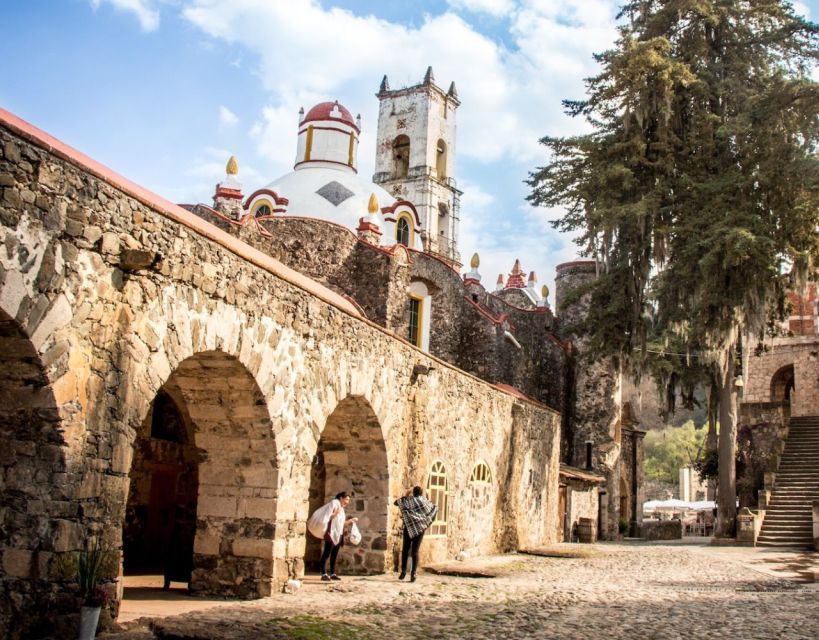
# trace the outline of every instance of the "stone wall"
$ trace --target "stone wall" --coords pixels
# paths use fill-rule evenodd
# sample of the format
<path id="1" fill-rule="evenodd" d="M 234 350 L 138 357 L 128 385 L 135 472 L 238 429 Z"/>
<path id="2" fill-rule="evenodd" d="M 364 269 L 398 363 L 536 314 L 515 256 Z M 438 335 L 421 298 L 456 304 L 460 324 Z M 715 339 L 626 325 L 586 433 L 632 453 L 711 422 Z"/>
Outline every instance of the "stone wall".
<path id="1" fill-rule="evenodd" d="M 556 409 L 562 409 L 566 399 L 566 357 L 564 346 L 554 333 L 555 319 L 548 309 L 517 307 L 475 285 L 465 286 L 457 271 L 440 258 L 426 253 L 382 248 L 360 241 L 346 228 L 322 220 L 302 218 L 270 217 L 257 221 L 249 217 L 242 222 L 228 222 L 226 229 L 249 244 L 355 301 L 370 319 L 403 338 L 407 335 L 407 288 L 411 282 L 423 282 L 432 297 L 432 311 L 429 348 L 430 353 L 490 382 L 510 385 Z M 189 208 L 202 218 L 224 227 L 227 219 L 208 207 L 198 206 Z"/>
<path id="2" fill-rule="evenodd" d="M 648 541 L 661 540 L 669 540 L 682 539 L 683 533 L 682 521 L 677 519 L 667 521 L 649 520 L 643 521 L 640 526 L 640 537 Z"/>
<path id="3" fill-rule="evenodd" d="M 767 349 L 758 355 L 751 353 L 746 354 L 743 360 L 744 384 L 742 402 L 747 403 L 763 403 L 782 400 L 772 397 L 772 382 L 776 374 L 788 366 L 792 366 L 794 384 L 790 399 L 790 413 L 794 416 L 819 415 L 819 377 L 815 374 L 819 363 L 819 337 L 815 335 L 773 339 L 766 343 Z"/>
<path id="4" fill-rule="evenodd" d="M 313 462 L 340 446 L 357 442 L 352 424 L 330 420 L 341 403 L 352 402 L 367 414 L 372 446 L 344 451 L 349 463 L 336 466 L 356 474 L 342 479 L 371 525 L 349 565 L 363 569 L 393 568 L 398 551 L 398 514 L 391 501 L 415 483 L 425 485 L 433 461 L 444 464 L 449 484 L 446 534 L 425 544 L 428 557 L 451 557 L 464 548 L 501 552 L 555 540 L 560 414 L 481 381 L 394 338 L 382 328 L 357 316 L 355 306 L 210 224 L 144 190 L 7 114 L 0 130 L 0 238 L 0 302 L 2 329 L 2 426 L 0 552 L 0 625 L 36 634 L 38 625 L 58 634 L 76 622 L 63 613 L 76 610 L 76 593 L 58 569 L 61 560 L 95 539 L 119 552 L 131 478 L 138 478 L 133 449 L 159 390 L 173 388 L 190 421 L 200 459 L 192 588 L 201 593 L 254 597 L 276 592 L 288 577 L 303 574 Z M 481 460 L 491 468 L 493 481 L 479 519 L 492 525 L 475 528 L 475 501 L 467 499 L 472 468 Z"/>
<path id="5" fill-rule="evenodd" d="M 568 305 L 569 293 L 596 277 L 596 263 L 589 261 L 579 261 L 558 265 L 556 279 L 556 308 L 560 319 L 561 337 L 572 342 L 573 348 L 567 375 L 573 382 L 569 386 L 573 394 L 563 405 L 567 414 L 564 421 L 564 449 L 562 453 L 564 461 L 573 466 L 582 468 L 586 466 L 586 442 L 592 443 L 592 469 L 606 476 L 607 530 L 599 532 L 602 538 L 615 538 L 618 534 L 618 521 L 620 516 L 622 480 L 630 487 L 629 479 L 622 477 L 621 458 L 624 445 L 621 432 L 621 407 L 620 370 L 611 359 L 590 357 L 586 350 L 587 338 L 571 334 L 571 329 L 586 313 L 590 303 L 588 294 Z"/>

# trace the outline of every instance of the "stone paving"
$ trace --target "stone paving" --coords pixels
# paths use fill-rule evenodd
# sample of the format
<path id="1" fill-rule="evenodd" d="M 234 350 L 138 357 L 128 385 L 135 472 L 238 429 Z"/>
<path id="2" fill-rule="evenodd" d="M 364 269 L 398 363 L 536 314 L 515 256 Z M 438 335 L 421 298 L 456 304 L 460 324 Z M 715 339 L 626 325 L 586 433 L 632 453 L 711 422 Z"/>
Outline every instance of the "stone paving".
<path id="1" fill-rule="evenodd" d="M 131 624 L 130 631 L 102 636 L 109 640 L 169 639 L 320 638 L 358 639 L 471 638 L 652 639 L 818 639 L 819 635 L 819 584 L 813 581 L 819 568 L 819 553 L 766 554 L 760 550 L 667 544 L 604 544 L 582 547 L 575 557 L 546 557 L 521 554 L 487 558 L 465 563 L 462 570 L 495 574 L 491 579 L 422 573 L 416 583 L 399 582 L 395 574 L 364 577 L 345 577 L 343 582 L 328 584 L 309 577 L 297 593 Z M 570 556 L 575 545 L 560 545 Z"/>

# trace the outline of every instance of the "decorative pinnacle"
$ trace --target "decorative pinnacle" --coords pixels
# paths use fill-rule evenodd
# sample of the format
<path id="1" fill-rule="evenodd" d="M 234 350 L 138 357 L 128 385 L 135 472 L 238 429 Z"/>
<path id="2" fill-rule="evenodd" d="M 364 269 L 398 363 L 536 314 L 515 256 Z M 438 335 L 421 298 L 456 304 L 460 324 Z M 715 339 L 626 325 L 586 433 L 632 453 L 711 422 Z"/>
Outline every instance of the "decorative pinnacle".
<path id="1" fill-rule="evenodd" d="M 371 193 L 368 204 L 368 211 L 371 215 L 378 211 L 378 201 L 375 193 Z"/>
<path id="2" fill-rule="evenodd" d="M 454 80 L 452 81 L 449 88 L 448 93 L 449 96 L 456 98 L 458 98 L 458 95 Z"/>
<path id="3" fill-rule="evenodd" d="M 424 78 L 423 83 L 427 85 L 435 83 L 434 82 L 434 77 L 433 73 L 432 66 L 429 66 L 425 74 Z"/>
<path id="4" fill-rule="evenodd" d="M 478 253 L 475 253 L 472 257 L 470 263 L 470 265 L 472 269 L 476 269 L 479 267 L 480 263 L 480 259 Z"/>
<path id="5" fill-rule="evenodd" d="M 549 294 L 549 290 L 548 286 L 544 284 L 542 287 L 541 292 L 541 297 L 545 299 L 546 298 L 547 298 Z"/>
<path id="6" fill-rule="evenodd" d="M 385 92 L 390 90 L 390 88 L 387 76 L 385 73 L 381 82 L 379 92 Z"/>
<path id="7" fill-rule="evenodd" d="M 229 175 L 237 175 L 239 170 L 238 165 L 236 158 L 232 155 L 229 159 L 226 166 L 226 173 Z"/>

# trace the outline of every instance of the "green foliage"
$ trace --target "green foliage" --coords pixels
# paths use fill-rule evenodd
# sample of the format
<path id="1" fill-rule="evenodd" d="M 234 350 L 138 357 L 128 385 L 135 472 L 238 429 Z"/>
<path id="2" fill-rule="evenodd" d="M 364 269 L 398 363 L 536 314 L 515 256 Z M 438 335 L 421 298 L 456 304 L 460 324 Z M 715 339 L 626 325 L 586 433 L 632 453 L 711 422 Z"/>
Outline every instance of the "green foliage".
<path id="1" fill-rule="evenodd" d="M 93 540 L 81 551 L 62 554 L 58 557 L 55 567 L 55 573 L 62 580 L 77 582 L 80 592 L 84 606 L 103 606 L 107 599 L 107 592 L 103 589 L 103 585 L 114 580 L 118 572 L 118 555 L 116 551 L 100 545 L 97 541 Z"/>
<path id="2" fill-rule="evenodd" d="M 632 0 L 624 5 L 621 16 L 626 19 L 615 47 L 597 56 L 602 72 L 587 80 L 588 99 L 564 102 L 568 114 L 584 117 L 594 128 L 589 135 L 541 140 L 552 151 L 551 162 L 530 174 L 531 203 L 566 210 L 554 227 L 575 234 L 584 253 L 604 261 L 606 271 L 591 290 L 590 314 L 583 327 L 596 354 L 617 355 L 640 370 L 654 357 L 651 351 L 669 351 L 670 341 L 677 341 L 678 353 L 731 353 L 739 329 L 763 330 L 768 315 L 782 315 L 787 280 L 782 268 L 789 260 L 800 274 L 811 272 L 819 254 L 819 164 L 815 153 L 819 134 L 819 90 L 808 74 L 818 57 L 816 25 L 797 18 L 788 2 L 761 0 Z M 672 364 L 675 373 L 692 366 L 705 370 L 707 362 L 692 357 Z M 651 339 L 659 349 L 647 349 Z"/>
<path id="3" fill-rule="evenodd" d="M 624 535 L 628 532 L 629 528 L 629 523 L 627 519 L 621 517 L 618 521 L 618 531 L 620 535 Z"/>
<path id="4" fill-rule="evenodd" d="M 679 469 L 697 462 L 704 455 L 706 432 L 704 428 L 697 429 L 691 420 L 678 427 L 670 427 L 660 430 L 651 431 L 646 434 L 644 442 L 645 452 L 645 473 L 646 479 L 677 484 L 679 477 Z"/>

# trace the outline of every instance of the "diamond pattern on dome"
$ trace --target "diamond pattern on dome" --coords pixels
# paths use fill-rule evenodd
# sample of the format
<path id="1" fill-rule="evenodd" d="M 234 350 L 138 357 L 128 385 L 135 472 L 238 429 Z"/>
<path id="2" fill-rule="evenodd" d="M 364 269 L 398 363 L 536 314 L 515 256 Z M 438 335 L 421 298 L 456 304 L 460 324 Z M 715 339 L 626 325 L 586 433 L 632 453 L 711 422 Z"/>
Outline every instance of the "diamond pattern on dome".
<path id="1" fill-rule="evenodd" d="M 324 198 L 336 207 L 355 194 L 337 181 L 330 181 L 315 192 Z"/>

